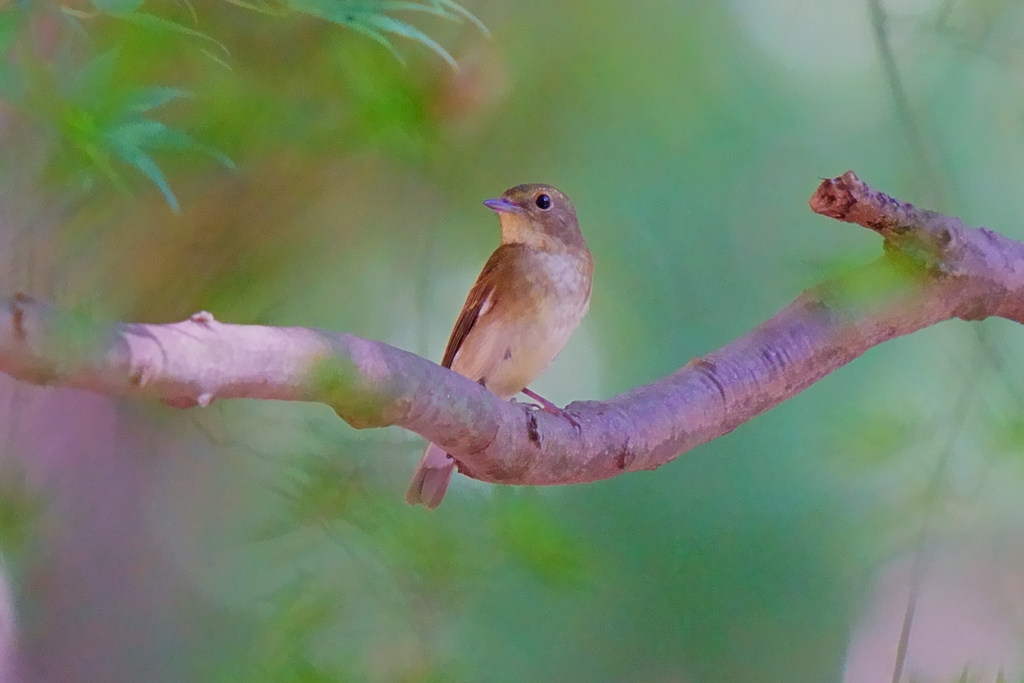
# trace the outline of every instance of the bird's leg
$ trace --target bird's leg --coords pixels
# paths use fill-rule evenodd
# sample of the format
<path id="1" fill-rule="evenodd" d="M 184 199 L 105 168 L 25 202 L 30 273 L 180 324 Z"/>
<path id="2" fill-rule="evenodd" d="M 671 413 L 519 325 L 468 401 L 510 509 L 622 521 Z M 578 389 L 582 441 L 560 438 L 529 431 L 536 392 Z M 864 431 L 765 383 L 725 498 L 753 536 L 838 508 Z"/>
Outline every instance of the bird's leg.
<path id="1" fill-rule="evenodd" d="M 538 403 L 540 408 L 545 412 L 557 415 L 561 415 L 564 411 L 552 402 L 534 392 L 528 388 L 525 388 L 520 392 Z"/>
<path id="2" fill-rule="evenodd" d="M 581 425 L 573 414 L 561 408 L 528 388 L 523 388 L 521 393 L 538 403 L 538 407 L 543 411 L 566 419 L 576 428 L 577 432 L 581 431 Z"/>

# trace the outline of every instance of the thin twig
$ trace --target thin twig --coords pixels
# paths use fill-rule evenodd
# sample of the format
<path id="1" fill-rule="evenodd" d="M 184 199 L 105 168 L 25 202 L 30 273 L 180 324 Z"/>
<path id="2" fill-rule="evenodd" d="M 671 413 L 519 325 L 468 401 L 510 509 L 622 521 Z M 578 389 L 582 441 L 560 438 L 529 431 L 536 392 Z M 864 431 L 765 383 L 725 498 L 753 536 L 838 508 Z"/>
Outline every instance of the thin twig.
<path id="1" fill-rule="evenodd" d="M 919 126 L 905 86 L 901 71 L 890 39 L 888 15 L 880 0 L 867 0 L 870 21 L 875 44 L 889 87 L 898 120 L 906 138 L 912 156 L 919 171 L 924 177 L 924 186 L 930 189 L 932 202 L 938 201 L 946 194 L 941 191 L 940 178 Z"/>
<path id="2" fill-rule="evenodd" d="M 935 513 L 948 467 L 949 460 L 962 433 L 968 412 L 975 393 L 976 382 L 970 380 L 954 410 L 955 419 L 953 427 L 937 460 L 925 493 L 925 506 L 924 515 L 916 542 L 912 564 L 908 599 L 897 646 L 892 678 L 892 683 L 900 683 L 904 670 L 911 632 L 927 562 L 927 544 L 932 518 Z"/>

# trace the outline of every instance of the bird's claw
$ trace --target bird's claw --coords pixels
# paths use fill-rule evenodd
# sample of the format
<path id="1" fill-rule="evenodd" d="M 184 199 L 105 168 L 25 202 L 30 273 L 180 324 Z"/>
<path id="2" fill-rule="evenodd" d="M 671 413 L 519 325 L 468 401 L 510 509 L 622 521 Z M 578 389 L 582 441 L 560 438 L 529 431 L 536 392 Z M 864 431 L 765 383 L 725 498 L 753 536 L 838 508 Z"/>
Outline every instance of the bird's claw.
<path id="1" fill-rule="evenodd" d="M 582 426 L 579 420 L 577 419 L 579 416 L 578 414 L 572 413 L 563 409 L 562 412 L 562 416 L 570 422 L 578 435 L 582 435 Z"/>
<path id="2" fill-rule="evenodd" d="M 532 410 L 543 412 L 565 419 L 573 426 L 578 435 L 582 433 L 582 426 L 578 414 L 568 411 L 549 402 L 540 403 L 526 402 L 519 402 L 512 398 L 513 401 L 526 406 Z"/>

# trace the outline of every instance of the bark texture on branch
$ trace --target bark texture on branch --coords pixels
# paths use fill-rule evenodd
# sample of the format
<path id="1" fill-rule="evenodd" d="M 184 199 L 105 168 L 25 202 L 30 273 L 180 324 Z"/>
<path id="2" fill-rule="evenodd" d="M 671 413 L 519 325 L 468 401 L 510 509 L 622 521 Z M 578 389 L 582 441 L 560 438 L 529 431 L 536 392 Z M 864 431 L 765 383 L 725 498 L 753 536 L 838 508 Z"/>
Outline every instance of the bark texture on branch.
<path id="1" fill-rule="evenodd" d="M 1024 323 L 1024 245 L 989 230 L 968 228 L 960 220 L 917 208 L 871 189 L 850 172 L 822 183 L 809 202 L 814 212 L 875 230 L 885 239 L 885 255 L 859 271 L 820 284 L 748 334 L 662 379 L 602 402 L 580 401 L 567 407 L 580 424 L 579 430 L 567 420 L 501 400 L 473 382 L 420 357 L 379 342 L 322 330 L 222 324 L 203 312 L 184 322 L 163 325 L 86 323 L 21 294 L 7 300 L 0 321 L 0 371 L 27 382 L 77 388 L 122 396 L 155 397 L 177 407 L 204 406 L 216 398 L 254 398 L 324 402 L 356 428 L 402 426 L 441 446 L 458 459 L 462 473 L 489 482 L 516 484 L 572 484 L 608 478 L 629 471 L 656 468 L 784 401 L 876 345 L 950 318 L 976 320 L 995 315 Z M 874 283 L 866 294 L 856 283 Z"/>

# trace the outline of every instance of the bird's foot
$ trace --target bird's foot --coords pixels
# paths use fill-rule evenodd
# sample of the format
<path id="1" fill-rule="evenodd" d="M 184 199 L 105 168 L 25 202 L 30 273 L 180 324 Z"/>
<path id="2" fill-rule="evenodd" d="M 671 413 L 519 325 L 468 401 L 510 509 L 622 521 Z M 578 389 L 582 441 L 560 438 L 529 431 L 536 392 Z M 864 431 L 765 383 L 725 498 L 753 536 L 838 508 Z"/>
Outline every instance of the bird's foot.
<path id="1" fill-rule="evenodd" d="M 570 422 L 578 433 L 581 433 L 582 429 L 581 425 L 576 415 L 556 405 L 528 388 L 523 388 L 522 393 L 538 403 L 532 407 L 547 413 L 561 417 Z"/>

